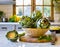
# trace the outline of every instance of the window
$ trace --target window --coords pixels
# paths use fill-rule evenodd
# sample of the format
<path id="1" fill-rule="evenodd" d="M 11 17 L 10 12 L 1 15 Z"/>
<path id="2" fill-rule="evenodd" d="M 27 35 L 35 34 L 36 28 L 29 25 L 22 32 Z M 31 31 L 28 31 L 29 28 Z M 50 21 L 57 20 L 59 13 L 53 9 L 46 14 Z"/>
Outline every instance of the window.
<path id="1" fill-rule="evenodd" d="M 53 0 L 16 0 L 16 14 L 20 16 L 24 15 L 28 16 L 35 10 L 40 10 L 41 11 L 43 15 L 41 16 L 46 17 L 50 18 L 50 20 L 53 20 L 53 11 L 54 13 L 53 9 L 54 5 L 53 7 Z"/>
<path id="2" fill-rule="evenodd" d="M 49 18 L 49 20 L 53 20 L 53 11 L 54 13 L 53 9 L 54 5 L 53 7 L 53 0 L 37 0 L 35 1 L 36 3 L 35 2 L 36 10 L 39 10 L 44 14 L 41 16 Z"/>
<path id="3" fill-rule="evenodd" d="M 31 0 L 16 0 L 16 14 L 20 16 L 25 15 L 25 16 L 29 16 L 31 13 Z"/>

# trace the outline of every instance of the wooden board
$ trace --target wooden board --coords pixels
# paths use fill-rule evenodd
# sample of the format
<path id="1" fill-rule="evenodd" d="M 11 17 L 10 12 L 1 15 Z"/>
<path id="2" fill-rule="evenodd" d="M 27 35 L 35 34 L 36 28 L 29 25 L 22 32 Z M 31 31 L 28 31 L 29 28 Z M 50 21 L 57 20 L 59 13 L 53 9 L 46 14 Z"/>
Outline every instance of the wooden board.
<path id="1" fill-rule="evenodd" d="M 38 38 L 32 38 L 28 36 L 22 36 L 20 39 L 20 41 L 26 42 L 37 43 L 41 43 L 50 42 L 46 40 L 45 39 L 41 40 L 38 40 Z"/>
<path id="2" fill-rule="evenodd" d="M 55 45 L 60 45 L 60 36 L 57 36 L 57 40 Z"/>

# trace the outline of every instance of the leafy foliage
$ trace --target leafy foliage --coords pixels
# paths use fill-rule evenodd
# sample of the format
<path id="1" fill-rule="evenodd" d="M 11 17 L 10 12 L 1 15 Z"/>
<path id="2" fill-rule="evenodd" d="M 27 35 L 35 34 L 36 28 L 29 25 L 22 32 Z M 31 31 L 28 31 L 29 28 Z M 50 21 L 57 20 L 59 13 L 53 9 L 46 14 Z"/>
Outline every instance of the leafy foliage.
<path id="1" fill-rule="evenodd" d="M 24 34 L 26 33 L 22 33 L 17 35 L 20 37 L 26 35 Z"/>
<path id="2" fill-rule="evenodd" d="M 42 17 L 42 13 L 39 11 L 37 10 L 33 12 L 32 17 L 32 18 L 34 22 L 39 21 Z"/>
<path id="3" fill-rule="evenodd" d="M 1 18 L 4 14 L 4 12 L 2 11 L 0 11 L 0 16 Z"/>
<path id="4" fill-rule="evenodd" d="M 42 13 L 41 12 L 37 10 L 35 14 L 35 11 L 30 17 L 26 16 L 23 16 L 20 22 L 20 24 L 23 26 L 21 27 L 28 28 L 37 28 L 37 23 L 42 17 Z"/>
<path id="5" fill-rule="evenodd" d="M 36 23 L 32 20 L 33 19 L 27 16 L 23 16 L 21 22 L 20 20 L 20 25 L 21 23 L 22 27 L 26 28 L 24 27 L 29 28 L 35 28 L 37 26 L 35 25 Z"/>
<path id="6" fill-rule="evenodd" d="M 51 41 L 52 39 L 51 35 L 44 35 L 42 36 L 41 36 L 37 39 L 41 40 L 46 39 L 47 41 Z"/>

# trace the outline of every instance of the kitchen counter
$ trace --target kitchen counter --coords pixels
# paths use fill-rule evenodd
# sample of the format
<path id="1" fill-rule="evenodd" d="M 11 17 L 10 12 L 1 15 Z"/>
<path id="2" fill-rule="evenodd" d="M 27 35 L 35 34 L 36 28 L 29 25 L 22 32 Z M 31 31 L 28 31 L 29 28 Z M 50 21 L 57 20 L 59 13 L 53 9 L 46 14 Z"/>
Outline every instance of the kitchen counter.
<path id="1" fill-rule="evenodd" d="M 0 31 L 0 47 L 60 47 L 60 45 L 51 45 L 51 43 L 33 43 L 21 42 L 12 42 L 8 40 L 7 40 L 6 36 L 5 36 L 8 31 Z M 20 33 L 22 31 L 17 31 Z M 49 32 L 48 31 L 48 33 L 49 33 Z M 59 35 L 58 34 L 58 36 L 59 36 Z"/>
<path id="2" fill-rule="evenodd" d="M 9 24 L 16 25 L 20 23 L 16 22 L 0 22 L 0 24 Z"/>
<path id="3" fill-rule="evenodd" d="M 0 22 L 0 24 L 11 24 L 14 25 L 12 24 L 16 25 L 20 23 L 16 22 Z M 50 22 L 52 26 L 53 25 L 59 25 L 60 27 L 60 22 Z"/>

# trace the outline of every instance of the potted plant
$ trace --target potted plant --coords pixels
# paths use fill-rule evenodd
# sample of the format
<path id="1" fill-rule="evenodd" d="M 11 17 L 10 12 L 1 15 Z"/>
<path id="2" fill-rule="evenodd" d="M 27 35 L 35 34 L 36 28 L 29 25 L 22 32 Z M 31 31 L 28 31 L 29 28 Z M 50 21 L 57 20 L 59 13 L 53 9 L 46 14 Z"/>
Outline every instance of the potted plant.
<path id="1" fill-rule="evenodd" d="M 0 19 L 4 14 L 4 12 L 2 11 L 0 11 Z"/>
<path id="2" fill-rule="evenodd" d="M 4 15 L 4 12 L 2 11 L 0 11 L 0 22 L 3 20 L 1 19 Z"/>
<path id="3" fill-rule="evenodd" d="M 47 31 L 50 25 L 49 21 L 46 18 L 42 18 L 42 13 L 39 10 L 37 10 L 33 12 L 32 15 L 29 17 L 29 16 L 22 16 L 20 23 L 22 25 L 23 30 L 25 30 L 27 35 L 31 37 L 39 37 L 41 35 L 45 34 Z M 37 24 L 39 22 L 39 24 Z M 37 26 L 37 25 L 39 25 Z M 39 21 L 40 21 L 40 22 Z M 39 26 L 39 27 L 38 26 Z"/>

